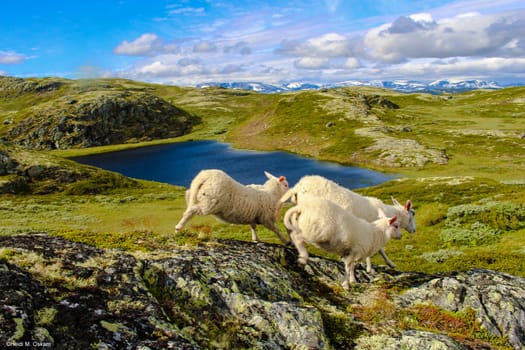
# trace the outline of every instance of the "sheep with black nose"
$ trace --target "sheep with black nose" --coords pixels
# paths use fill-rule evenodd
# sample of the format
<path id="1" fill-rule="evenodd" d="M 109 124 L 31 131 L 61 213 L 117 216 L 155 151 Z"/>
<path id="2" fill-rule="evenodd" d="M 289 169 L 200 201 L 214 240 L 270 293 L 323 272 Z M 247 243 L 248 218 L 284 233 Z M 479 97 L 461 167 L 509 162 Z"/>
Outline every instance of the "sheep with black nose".
<path id="1" fill-rule="evenodd" d="M 250 225 L 253 242 L 259 241 L 256 231 L 256 225 L 260 224 L 275 232 L 281 241 L 286 244 L 290 243 L 281 233 L 276 224 L 281 206 L 280 198 L 288 189 L 288 182 L 284 176 L 277 177 L 265 171 L 265 174 L 268 180 L 262 185 L 242 185 L 223 171 L 216 169 L 207 169 L 200 172 L 192 181 L 190 187 L 186 192 L 186 201 L 187 207 L 181 219 L 175 227 L 176 231 L 182 230 L 187 221 L 195 215 L 212 215 L 224 222 L 235 224 L 246 224 Z"/>
<path id="2" fill-rule="evenodd" d="M 307 264 L 309 255 L 304 243 L 311 244 L 331 253 L 340 255 L 345 264 L 345 274 L 342 288 L 349 289 L 349 283 L 355 283 L 355 262 L 373 255 L 386 245 L 391 238 L 401 239 L 401 232 L 397 216 L 387 218 L 382 210 L 378 209 L 379 218 L 372 222 L 359 218 L 336 204 L 323 198 L 309 195 L 302 195 L 300 203 L 287 210 L 283 220 L 292 241 L 299 253 L 298 263 Z"/>

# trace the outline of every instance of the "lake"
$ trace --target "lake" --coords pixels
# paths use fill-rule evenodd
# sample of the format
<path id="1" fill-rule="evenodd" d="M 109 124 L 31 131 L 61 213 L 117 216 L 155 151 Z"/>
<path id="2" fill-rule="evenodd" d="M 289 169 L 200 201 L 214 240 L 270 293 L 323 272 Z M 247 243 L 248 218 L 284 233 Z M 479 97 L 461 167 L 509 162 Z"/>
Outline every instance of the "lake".
<path id="1" fill-rule="evenodd" d="M 348 188 L 360 188 L 380 184 L 396 177 L 357 167 L 350 167 L 303 157 L 284 152 L 265 152 L 233 149 L 230 144 L 213 141 L 192 141 L 186 142 L 153 146 L 72 158 L 77 162 L 120 173 L 129 177 L 168 183 L 181 186 L 188 187 L 195 176 L 200 170 L 213 168 L 223 170 L 239 182 L 243 184 L 261 184 L 266 181 L 265 170 L 276 176 L 285 175 L 291 187 L 304 175 L 320 175 L 330 179 Z"/>

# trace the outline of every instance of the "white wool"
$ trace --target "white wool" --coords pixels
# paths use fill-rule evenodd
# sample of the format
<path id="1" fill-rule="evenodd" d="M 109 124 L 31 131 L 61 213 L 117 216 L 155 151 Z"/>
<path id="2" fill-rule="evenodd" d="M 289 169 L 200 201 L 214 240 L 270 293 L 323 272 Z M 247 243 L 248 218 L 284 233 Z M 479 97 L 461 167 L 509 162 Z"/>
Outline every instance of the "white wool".
<path id="1" fill-rule="evenodd" d="M 307 264 L 308 258 L 308 253 L 303 243 L 312 244 L 331 253 L 339 254 L 345 262 L 345 274 L 343 286 L 348 289 L 348 283 L 356 282 L 354 268 L 355 261 L 360 260 L 373 255 L 386 245 L 391 238 L 401 238 L 401 233 L 397 217 L 388 218 L 379 210 L 381 217 L 371 222 L 361 219 L 329 200 L 323 198 L 304 194 L 301 198 L 300 203 L 288 210 L 284 217 L 284 223 L 290 234 L 292 241 L 299 252 L 299 263 Z"/>
<path id="2" fill-rule="evenodd" d="M 385 204 L 380 200 L 373 197 L 363 196 L 348 189 L 332 181 L 321 176 L 312 175 L 302 177 L 298 183 L 283 196 L 282 200 L 283 202 L 289 199 L 296 203 L 300 200 L 301 195 L 306 194 L 317 196 L 327 199 L 337 204 L 344 209 L 356 216 L 370 222 L 378 219 L 378 209 L 380 209 L 389 217 L 397 216 L 402 229 L 403 228 L 410 232 L 415 232 L 416 227 L 415 225 L 414 212 L 410 201 L 404 206 L 400 205 L 393 197 L 394 205 L 389 205 Z M 379 251 L 389 266 L 395 267 L 394 263 L 389 259 L 382 248 Z M 367 271 L 372 272 L 370 257 L 367 257 Z"/>
<path id="3" fill-rule="evenodd" d="M 288 184 L 284 175 L 278 178 L 266 172 L 268 179 L 264 185 L 251 185 L 245 186 L 236 181 L 223 171 L 216 169 L 203 170 L 195 177 L 186 193 L 187 208 L 176 227 L 177 231 L 181 230 L 189 219 L 194 215 L 213 215 L 220 220 L 234 224 L 249 224 L 251 228 L 253 241 L 258 241 L 255 226 L 260 224 L 275 232 L 284 243 L 288 243 L 284 238 L 276 225 L 281 204 L 279 200 L 288 189 Z"/>

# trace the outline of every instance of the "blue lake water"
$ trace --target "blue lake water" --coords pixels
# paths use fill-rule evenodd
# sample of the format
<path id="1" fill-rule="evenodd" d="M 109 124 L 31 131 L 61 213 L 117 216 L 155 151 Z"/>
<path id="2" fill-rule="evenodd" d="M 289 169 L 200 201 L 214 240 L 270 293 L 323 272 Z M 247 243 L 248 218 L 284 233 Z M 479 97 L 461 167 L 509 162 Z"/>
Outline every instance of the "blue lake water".
<path id="1" fill-rule="evenodd" d="M 382 183 L 394 178 L 394 176 L 356 167 L 349 167 L 298 156 L 284 152 L 265 152 L 233 149 L 229 144 L 212 141 L 194 141 L 146 147 L 74 158 L 76 162 L 92 165 L 104 169 L 117 172 L 129 177 L 150 180 L 188 187 L 195 176 L 200 170 L 213 168 L 223 170 L 242 184 L 263 183 L 267 180 L 263 171 L 267 171 L 277 176 L 285 175 L 291 187 L 304 175 L 320 175 L 330 179 L 348 188 L 357 188 L 370 186 Z"/>

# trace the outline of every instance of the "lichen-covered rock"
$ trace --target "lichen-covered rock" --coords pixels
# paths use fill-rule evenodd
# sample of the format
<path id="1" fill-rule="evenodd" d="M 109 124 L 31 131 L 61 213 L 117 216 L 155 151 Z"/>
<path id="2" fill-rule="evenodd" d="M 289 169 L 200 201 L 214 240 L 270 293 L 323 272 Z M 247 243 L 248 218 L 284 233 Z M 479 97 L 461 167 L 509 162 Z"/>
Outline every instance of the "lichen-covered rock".
<path id="1" fill-rule="evenodd" d="M 357 135 L 373 138 L 375 143 L 361 151 L 355 153 L 353 157 L 358 159 L 361 154 L 365 155 L 374 154 L 374 158 L 371 160 L 373 164 L 380 166 L 393 167 L 422 167 L 428 164 L 447 164 L 449 159 L 445 151 L 426 147 L 415 140 L 404 138 L 398 138 L 386 135 L 384 131 L 391 132 L 388 127 L 377 127 L 373 128 L 362 128 L 355 131 Z"/>
<path id="2" fill-rule="evenodd" d="M 18 165 L 18 162 L 5 150 L 0 149 L 0 176 L 12 173 L 14 172 Z"/>
<path id="3" fill-rule="evenodd" d="M 398 336 L 380 335 L 375 335 L 361 338 L 358 340 L 356 348 L 364 350 L 385 350 L 408 349 L 421 349 L 444 350 L 465 350 L 470 348 L 462 345 L 453 339 L 445 335 L 421 331 L 410 330 L 405 332 Z"/>
<path id="4" fill-rule="evenodd" d="M 40 94 L 55 91 L 64 85 L 65 79 L 53 78 L 30 79 L 26 79 L 4 76 L 0 76 L 0 97 L 7 98 L 11 98 L 30 93 L 31 94 Z"/>
<path id="5" fill-rule="evenodd" d="M 340 288 L 344 269 L 341 262 L 313 256 L 306 268 L 296 263 L 297 255 L 294 249 L 280 245 L 234 241 L 218 241 L 195 247 L 169 246 L 170 250 L 134 253 L 96 248 L 43 234 L 0 236 L 0 344 L 40 344 L 40 348 L 75 349 L 199 349 L 222 349 L 239 348 L 262 349 L 449 349 L 490 348 L 488 341 L 435 328 L 429 329 L 407 319 L 414 315 L 414 306 L 428 303 L 458 311 L 467 303 L 480 312 L 480 322 L 510 334 L 508 339 L 516 349 L 524 346 L 522 317 L 524 280 L 490 271 L 475 271 L 443 276 L 399 272 L 386 267 L 376 266 L 377 276 L 368 275 L 362 265 L 357 268 L 358 283 L 347 291 Z M 486 310 L 476 308 L 476 292 Z"/>
<path id="6" fill-rule="evenodd" d="M 181 329 L 191 329 L 197 339 L 207 347 L 212 346 L 208 341 L 210 334 L 201 334 L 199 327 L 228 335 L 228 347 L 285 348 L 322 349 L 328 346 L 321 315 L 318 309 L 304 304 L 305 286 L 294 266 L 294 258 L 290 251 L 277 246 L 248 244 L 244 242 L 229 243 L 225 249 L 199 249 L 192 252 L 190 257 L 186 254 L 175 253 L 172 257 L 162 260 L 150 261 L 146 282 L 159 298 L 167 301 L 166 308 Z"/>
<path id="7" fill-rule="evenodd" d="M 44 235 L 2 237 L 0 243 L 0 276 L 0 301 L 2 313 L 0 319 L 0 344 L 34 342 L 41 341 L 45 344 L 41 348 L 50 348 L 52 344 L 58 349 L 134 349 L 142 347 L 153 349 L 171 348 L 194 349 L 200 348 L 189 340 L 174 326 L 145 286 L 141 276 L 141 263 L 129 255 L 106 251 Z M 7 259 L 26 268 L 21 268 L 6 262 Z"/>
<path id="8" fill-rule="evenodd" d="M 516 349 L 522 349 L 525 345 L 525 279 L 510 275 L 482 269 L 478 269 L 465 273 L 458 273 L 433 279 L 417 287 L 412 288 L 401 296 L 402 303 L 407 306 L 424 301 L 438 306 L 450 311 L 463 311 L 469 308 L 475 310 L 479 322 L 492 334 L 496 336 L 505 336 Z"/>

